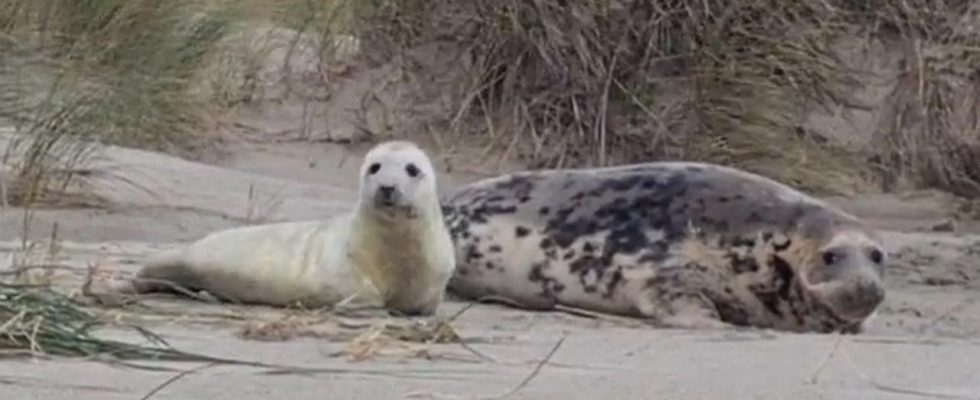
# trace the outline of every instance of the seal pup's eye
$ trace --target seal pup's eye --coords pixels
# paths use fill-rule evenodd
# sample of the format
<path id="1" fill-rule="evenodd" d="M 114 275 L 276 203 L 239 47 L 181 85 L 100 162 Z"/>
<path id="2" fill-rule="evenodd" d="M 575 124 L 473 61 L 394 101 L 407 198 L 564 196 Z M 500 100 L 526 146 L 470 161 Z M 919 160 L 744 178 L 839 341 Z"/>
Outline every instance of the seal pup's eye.
<path id="1" fill-rule="evenodd" d="M 872 249 L 869 255 L 869 256 L 872 262 L 876 264 L 880 264 L 883 260 L 884 257 L 883 252 L 877 249 Z"/>
<path id="2" fill-rule="evenodd" d="M 822 253 L 822 258 L 825 265 L 832 265 L 838 260 L 838 256 L 834 253 L 831 251 L 826 251 Z"/>
<path id="3" fill-rule="evenodd" d="M 407 174 L 411 177 L 416 177 L 420 174 L 420 170 L 418 168 L 415 164 L 410 163 L 406 165 L 405 170 Z"/>
<path id="4" fill-rule="evenodd" d="M 380 170 L 381 166 L 380 163 L 374 163 L 369 166 L 368 173 L 372 175 L 376 173 Z"/>

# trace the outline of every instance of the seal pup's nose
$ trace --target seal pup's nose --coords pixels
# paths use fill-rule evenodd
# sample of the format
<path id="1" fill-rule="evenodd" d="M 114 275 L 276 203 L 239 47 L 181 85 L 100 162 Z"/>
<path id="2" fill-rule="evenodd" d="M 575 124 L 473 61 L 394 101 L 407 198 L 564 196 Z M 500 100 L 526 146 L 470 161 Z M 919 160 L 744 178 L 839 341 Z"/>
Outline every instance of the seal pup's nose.
<path id="1" fill-rule="evenodd" d="M 378 197 L 380 201 L 384 204 L 389 205 L 393 203 L 395 195 L 395 187 L 391 185 L 382 185 L 378 187 Z"/>

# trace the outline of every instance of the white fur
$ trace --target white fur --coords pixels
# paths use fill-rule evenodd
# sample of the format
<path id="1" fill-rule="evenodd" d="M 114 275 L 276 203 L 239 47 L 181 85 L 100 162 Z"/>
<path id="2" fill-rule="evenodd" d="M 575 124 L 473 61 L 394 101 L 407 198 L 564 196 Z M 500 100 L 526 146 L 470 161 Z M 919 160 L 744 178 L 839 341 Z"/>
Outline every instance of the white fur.
<path id="1" fill-rule="evenodd" d="M 446 284 L 456 266 L 452 243 L 444 224 L 437 196 L 435 171 L 425 153 L 409 142 L 393 141 L 379 144 L 367 154 L 362 165 L 360 196 L 352 212 L 322 221 L 287 222 L 236 228 L 216 232 L 180 248 L 166 252 L 150 260 L 140 274 L 141 279 L 166 279 L 178 284 L 192 283 L 216 295 L 236 301 L 283 306 L 299 301 L 310 307 L 333 306 L 340 302 L 433 312 L 442 299 Z M 410 206 L 414 219 L 375 207 L 374 196 L 379 185 L 393 185 L 399 194 L 399 206 Z M 412 179 L 404 171 L 410 162 L 421 172 Z M 368 168 L 376 162 L 381 166 L 375 174 L 368 174 Z"/>

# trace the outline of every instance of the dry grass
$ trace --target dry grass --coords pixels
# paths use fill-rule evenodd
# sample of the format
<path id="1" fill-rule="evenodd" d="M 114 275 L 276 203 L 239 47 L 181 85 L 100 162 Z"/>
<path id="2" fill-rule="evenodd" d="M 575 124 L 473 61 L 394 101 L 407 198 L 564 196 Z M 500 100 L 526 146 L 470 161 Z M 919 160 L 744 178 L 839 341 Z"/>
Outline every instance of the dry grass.
<path id="1" fill-rule="evenodd" d="M 196 357 L 173 349 L 155 335 L 141 328 L 133 327 L 151 343 L 144 345 L 102 338 L 94 334 L 95 329 L 108 325 L 85 310 L 81 304 L 67 296 L 45 287 L 28 288 L 0 283 L 0 355 L 5 357 L 31 355 L 40 356 L 93 357 L 115 359 L 151 359 L 196 360 Z"/>
<path id="2" fill-rule="evenodd" d="M 621 1 L 617 2 L 574 2 L 566 5 L 543 1 L 478 2 L 462 0 L 421 5 L 411 1 L 393 1 L 371 15 L 377 25 L 406 28 L 375 30 L 369 47 L 387 48 L 410 47 L 433 40 L 450 40 L 462 49 L 469 68 L 456 83 L 465 87 L 453 128 L 487 131 L 494 145 L 525 158 L 535 167 L 598 165 L 666 158 L 702 159 L 761 169 L 785 179 L 800 177 L 820 184 L 818 174 L 807 174 L 818 166 L 834 172 L 827 160 L 840 154 L 838 150 L 816 145 L 797 134 L 804 109 L 837 105 L 845 100 L 844 89 L 853 79 L 830 49 L 837 31 L 834 21 L 819 20 L 834 13 L 822 3 L 775 4 L 769 1 L 710 2 Z M 434 14 L 446 24 L 429 24 Z M 844 172 L 854 164 L 836 167 Z"/>
<path id="3" fill-rule="evenodd" d="M 502 154 L 526 160 L 531 167 L 591 166 L 662 159 L 706 160 L 750 169 L 808 190 L 849 191 L 865 184 L 868 177 L 889 184 L 907 179 L 968 197 L 980 191 L 980 173 L 976 168 L 978 13 L 972 2 L 961 0 L 868 1 L 838 0 L 794 4 L 764 0 L 686 2 L 651 0 L 559 2 L 534 0 L 424 2 L 416 0 L 357 2 L 346 0 L 293 0 L 278 2 L 206 0 L 87 0 L 83 2 L 0 0 L 0 117 L 27 134 L 19 147 L 23 161 L 6 174 L 15 182 L 55 181 L 54 187 L 73 178 L 74 166 L 91 155 L 93 141 L 180 152 L 192 151 L 223 110 L 261 100 L 263 87 L 310 101 L 326 101 L 331 91 L 321 84 L 337 76 L 335 61 L 346 42 L 336 36 L 354 28 L 370 50 L 367 59 L 396 64 L 427 93 L 452 97 L 453 113 L 441 117 L 445 129 L 457 135 L 471 133 Z M 897 57 L 901 64 L 887 76 L 893 91 L 879 103 L 858 106 L 852 95 L 875 71 L 855 69 L 841 53 L 841 42 L 864 37 L 884 48 L 882 57 Z M 870 109 L 879 120 L 871 145 L 842 144 L 826 132 L 810 130 L 805 121 L 813 113 Z M 435 43 L 448 43 L 448 50 L 436 54 L 454 67 L 452 75 L 411 59 L 411 52 Z M 275 77 L 268 77 L 270 58 L 281 64 Z M 34 190 L 21 189 L 22 197 L 32 198 Z"/>
<path id="4" fill-rule="evenodd" d="M 213 0 L 80 0 L 0 0 L 0 81 L 0 128 L 11 125 L 16 131 L 3 159 L 8 205 L 30 205 L 58 195 L 85 167 L 85 162 L 98 152 L 98 144 L 114 144 L 167 152 L 193 158 L 222 136 L 215 134 L 228 127 L 226 118 L 231 108 L 254 100 L 261 82 L 284 88 L 289 93 L 300 92 L 329 75 L 327 70 L 343 41 L 328 41 L 346 22 L 344 0 L 295 0 L 276 2 Z M 304 82 L 287 79 L 291 71 L 303 69 L 312 64 L 314 77 Z M 302 95 L 324 95 L 322 90 Z"/>
<path id="5" fill-rule="evenodd" d="M 21 184 L 18 204 L 30 204 L 45 191 L 68 184 L 73 175 L 96 150 L 95 143 L 119 144 L 174 151 L 188 151 L 193 147 L 194 131 L 206 124 L 207 100 L 191 96 L 192 77 L 215 42 L 222 37 L 228 24 L 228 11 L 205 8 L 193 1 L 125 0 L 42 1 L 2 0 L 0 9 L 15 10 L 16 17 L 0 25 L 0 33 L 5 39 L 0 67 L 0 108 L 0 118 L 18 131 L 4 158 L 8 181 Z"/>
<path id="6" fill-rule="evenodd" d="M 58 138 L 69 137 L 78 140 L 95 140 L 118 144 L 132 144 L 159 149 L 181 146 L 189 131 L 200 126 L 206 102 L 188 95 L 190 79 L 214 43 L 222 37 L 228 24 L 228 11 L 208 9 L 188 0 L 174 2 L 154 0 L 125 1 L 117 0 L 63 1 L 50 0 L 37 7 L 6 32 L 14 42 L 8 50 L 2 82 L 6 92 L 19 94 L 1 107 L 4 115 L 23 131 L 36 137 L 44 136 L 40 151 L 61 143 Z M 51 149 L 44 155 L 59 154 Z M 34 5 L 40 2 L 24 2 Z"/>
<path id="7" fill-rule="evenodd" d="M 81 357 L 108 360 L 156 359 L 194 361 L 213 360 L 205 356 L 190 354 L 172 348 L 155 334 L 139 326 L 116 323 L 93 312 L 83 299 L 56 287 L 72 275 L 82 275 L 79 270 L 70 265 L 59 262 L 61 249 L 56 226 L 48 243 L 40 243 L 23 241 L 18 248 L 6 248 L 9 253 L 0 265 L 0 358 L 29 356 L 34 357 L 52 356 L 69 357 Z M 149 343 L 143 344 L 104 338 L 97 334 L 98 329 L 107 327 L 126 328 L 134 330 Z"/>
<path id="8" fill-rule="evenodd" d="M 347 0 L 231 1 L 88 0 L 83 2 L 2 0 L 0 24 L 0 115 L 28 133 L 26 165 L 16 166 L 22 182 L 71 179 L 70 173 L 52 177 L 32 165 L 57 165 L 43 169 L 66 171 L 91 151 L 88 140 L 175 151 L 194 148 L 209 114 L 258 101 L 270 90 L 311 101 L 327 101 L 340 49 L 346 43 L 337 36 L 353 28 L 364 42 L 368 60 L 395 64 L 427 94 L 452 97 L 453 112 L 440 118 L 449 134 L 440 143 L 470 133 L 498 152 L 526 160 L 531 167 L 593 166 L 661 159 L 706 160 L 750 169 L 808 190 L 849 192 L 872 180 L 890 184 L 907 179 L 967 196 L 980 192 L 980 174 L 976 167 L 978 14 L 974 3 L 962 0 L 776 2 L 763 0 L 685 2 L 653 0 L 559 2 L 534 0 L 424 2 L 416 0 L 353 2 Z M 853 67 L 841 52 L 842 43 L 862 37 L 879 45 L 883 57 L 897 57 L 901 65 L 885 73 L 893 91 L 881 101 L 861 106 L 851 97 L 876 72 Z M 805 122 L 814 113 L 836 113 L 840 110 L 870 110 L 879 121 L 870 145 L 843 144 L 829 132 L 813 131 Z M 451 45 L 437 55 L 453 66 L 451 75 L 411 58 L 411 53 L 436 42 Z M 270 58 L 281 64 L 274 75 L 269 69 Z"/>
<path id="9" fill-rule="evenodd" d="M 929 0 L 916 0 L 903 2 L 871 1 L 867 7 L 878 15 L 876 32 L 901 52 L 901 64 L 894 88 L 885 102 L 884 116 L 877 138 L 883 145 L 877 152 L 878 158 L 890 172 L 889 179 L 910 175 L 923 184 L 951 191 L 955 194 L 972 198 L 980 193 L 980 145 L 978 139 L 980 132 L 980 57 L 980 4 L 969 1 Z"/>
<path id="10" fill-rule="evenodd" d="M 898 173 L 924 184 L 962 193 L 974 193 L 978 178 L 972 149 L 976 118 L 974 73 L 976 66 L 977 14 L 965 12 L 972 2 L 935 0 L 855 2 L 846 0 L 790 3 L 762 0 L 685 2 L 652 0 L 558 2 L 534 0 L 420 2 L 416 0 L 390 0 L 363 12 L 365 46 L 379 59 L 389 59 L 438 41 L 458 51 L 453 62 L 459 73 L 447 78 L 425 65 L 406 64 L 418 81 L 444 88 L 437 93 L 456 92 L 456 112 L 442 121 L 455 133 L 477 133 L 498 150 L 527 160 L 532 167 L 588 166 L 665 159 L 704 160 L 743 167 L 810 190 L 846 191 L 863 185 L 866 178 L 885 179 Z M 851 96 L 874 71 L 855 70 L 843 58 L 840 43 L 862 37 L 910 49 L 904 57 L 910 67 L 892 79 L 897 91 L 882 104 L 859 105 Z M 809 131 L 804 123 L 809 114 L 868 109 L 885 115 L 872 145 L 843 144 L 823 132 Z"/>

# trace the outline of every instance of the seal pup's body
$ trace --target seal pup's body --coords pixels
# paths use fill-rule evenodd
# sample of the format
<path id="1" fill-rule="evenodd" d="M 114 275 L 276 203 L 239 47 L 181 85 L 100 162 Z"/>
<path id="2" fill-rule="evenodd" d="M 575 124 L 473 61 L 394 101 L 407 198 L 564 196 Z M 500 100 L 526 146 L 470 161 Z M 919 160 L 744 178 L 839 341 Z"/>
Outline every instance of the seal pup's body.
<path id="1" fill-rule="evenodd" d="M 367 154 L 361 167 L 360 196 L 352 212 L 317 221 L 285 222 L 234 228 L 215 232 L 187 245 L 163 253 L 148 260 L 133 282 L 133 289 L 142 293 L 169 289 L 174 284 L 186 288 L 205 291 L 228 301 L 278 306 L 301 305 L 308 307 L 326 307 L 344 304 L 383 307 L 408 315 L 428 315 L 434 313 L 443 296 L 446 284 L 455 266 L 451 241 L 439 206 L 434 170 L 427 156 L 412 143 L 400 141 L 392 141 L 378 144 Z"/>
<path id="2" fill-rule="evenodd" d="M 773 180 L 732 168 L 693 162 L 658 162 L 605 168 L 525 171 L 477 181 L 460 188 L 442 202 L 456 248 L 457 266 L 448 291 L 463 298 L 501 297 L 531 309 L 549 309 L 557 305 L 646 318 L 666 326 L 686 328 L 718 328 L 739 325 L 794 331 L 856 331 L 883 299 L 882 271 L 885 254 L 877 234 L 855 217 Z"/>

